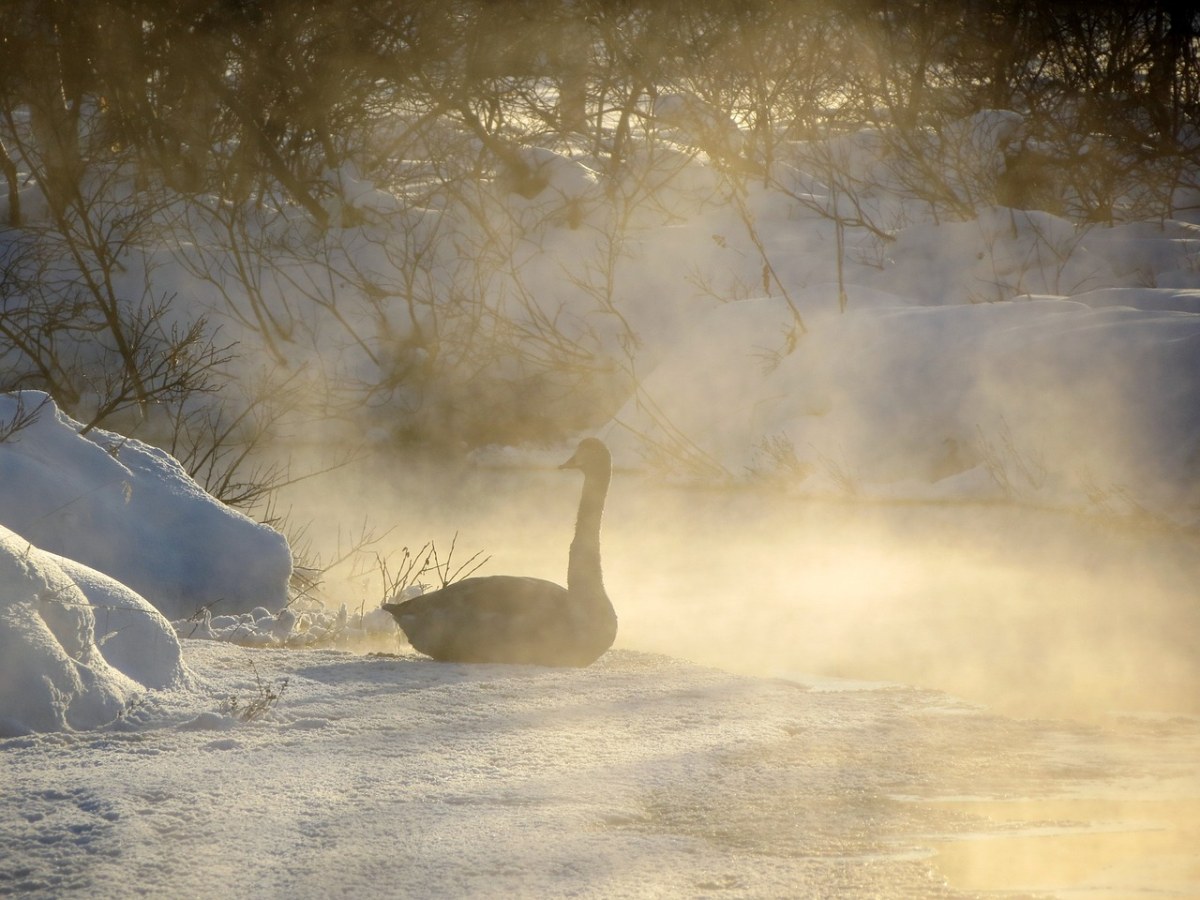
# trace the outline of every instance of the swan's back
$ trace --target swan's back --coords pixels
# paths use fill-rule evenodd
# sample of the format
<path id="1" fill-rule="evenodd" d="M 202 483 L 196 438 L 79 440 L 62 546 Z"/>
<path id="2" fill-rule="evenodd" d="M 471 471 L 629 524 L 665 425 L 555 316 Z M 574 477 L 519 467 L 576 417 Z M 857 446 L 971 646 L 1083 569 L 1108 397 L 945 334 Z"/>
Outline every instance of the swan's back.
<path id="1" fill-rule="evenodd" d="M 442 662 L 530 664 L 557 666 L 586 666 L 593 662 L 611 646 L 616 634 L 616 614 L 573 602 L 566 588 L 538 578 L 499 575 L 470 578 L 399 604 L 385 604 L 415 649 Z"/>

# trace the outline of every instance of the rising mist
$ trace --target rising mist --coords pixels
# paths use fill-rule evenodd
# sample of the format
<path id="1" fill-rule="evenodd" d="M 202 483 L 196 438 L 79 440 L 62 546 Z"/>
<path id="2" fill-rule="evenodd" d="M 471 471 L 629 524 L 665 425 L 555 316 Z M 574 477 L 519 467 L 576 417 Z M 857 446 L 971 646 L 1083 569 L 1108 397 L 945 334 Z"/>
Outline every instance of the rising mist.
<path id="1" fill-rule="evenodd" d="M 817 676 L 898 682 L 947 691 L 1009 713 L 1092 718 L 1132 709 L 1196 713 L 1200 682 L 1193 651 L 1200 615 L 1193 593 L 1200 567 L 1195 537 L 1168 529 L 1005 505 L 974 503 L 929 504 L 810 500 L 767 489 L 672 486 L 653 476 L 617 469 L 607 507 L 602 542 L 605 582 L 620 619 L 617 647 L 671 655 L 745 674 L 796 679 Z M 369 520 L 383 536 L 370 552 L 388 556 L 433 540 L 445 549 L 455 534 L 460 559 L 479 550 L 491 557 L 479 574 L 523 574 L 563 582 L 579 486 L 570 473 L 541 469 L 441 465 L 399 458 L 345 469 L 290 495 L 295 521 L 312 520 L 311 535 L 324 547 L 351 542 L 346 524 Z M 354 578 L 344 566 L 330 572 L 323 590 L 327 601 L 370 609 L 384 599 L 377 574 L 369 564 Z"/>

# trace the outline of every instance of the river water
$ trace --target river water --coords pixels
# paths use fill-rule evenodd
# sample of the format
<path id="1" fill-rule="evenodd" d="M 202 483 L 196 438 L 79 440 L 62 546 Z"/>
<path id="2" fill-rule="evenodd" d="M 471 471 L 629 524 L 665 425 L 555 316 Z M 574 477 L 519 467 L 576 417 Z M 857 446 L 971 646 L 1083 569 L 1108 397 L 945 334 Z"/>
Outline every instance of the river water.
<path id="1" fill-rule="evenodd" d="M 901 683 L 940 689 L 1010 714 L 1091 718 L 1125 712 L 1200 713 L 1200 535 L 1005 505 L 945 505 L 810 501 L 769 488 L 717 489 L 673 486 L 641 473 L 617 471 L 609 496 L 602 539 L 605 582 L 621 621 L 617 646 L 672 655 L 736 672 L 771 677 L 832 677 Z M 282 503 L 329 560 L 366 527 L 382 537 L 358 562 L 367 575 L 350 579 L 350 562 L 328 573 L 327 595 L 354 608 L 379 604 L 381 588 L 361 560 L 376 553 L 395 564 L 404 545 L 414 550 L 432 539 L 443 554 L 455 538 L 455 564 L 477 551 L 491 557 L 478 574 L 525 574 L 563 582 L 580 482 L 578 472 L 396 461 L 385 465 L 359 464 L 291 488 Z"/>

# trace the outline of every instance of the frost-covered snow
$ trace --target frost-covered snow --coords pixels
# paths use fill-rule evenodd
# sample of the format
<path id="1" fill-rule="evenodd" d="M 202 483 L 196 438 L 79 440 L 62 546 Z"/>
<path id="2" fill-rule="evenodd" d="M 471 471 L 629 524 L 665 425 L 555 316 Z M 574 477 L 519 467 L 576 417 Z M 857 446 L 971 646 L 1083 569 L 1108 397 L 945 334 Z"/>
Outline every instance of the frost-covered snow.
<path id="1" fill-rule="evenodd" d="M 900 686 L 742 678 L 649 654 L 617 649 L 587 670 L 445 665 L 410 656 L 362 656 L 338 651 L 258 652 L 215 641 L 186 641 L 186 659 L 202 689 L 158 692 L 113 726 L 99 731 L 30 736 L 0 742 L 5 788 L 0 796 L 0 876 L 8 889 L 35 896 L 232 896 L 603 897 L 973 896 L 984 885 L 946 849 L 1007 869 L 1011 890 L 1071 890 L 1070 896 L 1113 897 L 1139 890 L 1151 865 L 1157 886 L 1186 894 L 1199 889 L 1189 830 L 1172 817 L 1195 810 L 1200 795 L 1193 755 L 1200 735 L 1195 720 L 1129 720 L 1107 728 L 1000 718 L 944 695 Z M 1075 841 L 1104 840 L 1115 850 L 1144 843 L 1141 855 L 1082 856 L 1048 881 L 1012 859 L 1009 840 L 1039 834 L 1048 861 L 1069 857 Z M 233 712 L 273 692 L 279 700 L 245 722 Z"/>

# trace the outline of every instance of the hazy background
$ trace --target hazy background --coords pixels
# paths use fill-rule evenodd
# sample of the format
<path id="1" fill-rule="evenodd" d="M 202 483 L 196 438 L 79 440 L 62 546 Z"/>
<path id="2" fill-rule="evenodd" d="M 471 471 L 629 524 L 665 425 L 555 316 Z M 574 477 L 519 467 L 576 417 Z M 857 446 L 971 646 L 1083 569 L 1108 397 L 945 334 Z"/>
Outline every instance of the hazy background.
<path id="1" fill-rule="evenodd" d="M 567 782 L 591 778 L 598 721 L 618 759 L 641 756 L 626 821 L 663 809 L 672 864 L 680 835 L 705 839 L 746 825 L 744 869 L 759 873 L 781 835 L 813 862 L 810 830 L 838 869 L 878 864 L 875 838 L 919 827 L 891 794 L 928 770 L 953 769 L 941 791 L 997 798 L 969 828 L 1036 832 L 1048 866 L 1133 854 L 1139 887 L 1163 883 L 1142 838 L 1170 834 L 1168 854 L 1195 882 L 1194 720 L 1147 720 L 1200 710 L 1200 11 L 1166 0 L 1084 4 L 964 0 L 627 0 L 201 0 L 0 3 L 0 391 L 43 390 L 92 437 L 108 471 L 129 435 L 165 449 L 214 497 L 286 532 L 302 572 L 333 565 L 320 576 L 328 647 L 388 597 L 380 572 L 428 544 L 492 556 L 482 571 L 565 579 L 579 474 L 554 470 L 581 434 L 600 434 L 618 451 L 602 542 L 606 582 L 621 622 L 616 646 L 809 685 L 824 676 L 930 686 L 1039 723 L 994 718 L 906 692 L 821 697 L 760 680 L 742 685 L 776 715 L 741 706 L 740 721 L 782 743 L 774 774 L 721 718 L 723 705 L 690 670 L 658 695 L 646 683 L 671 664 L 615 654 L 593 671 L 505 672 L 492 714 L 475 715 L 497 673 L 295 649 L 278 652 L 187 641 L 206 697 L 296 674 L 280 721 L 223 738 L 156 728 L 168 748 L 205 747 L 206 784 L 191 753 L 113 754 L 120 733 L 31 745 L 5 829 L 53 879 L 108 870 L 121 856 L 60 852 L 93 835 L 97 809 L 157 866 L 205 880 L 212 873 L 167 861 L 145 839 L 145 778 L 180 789 L 153 792 L 177 851 L 229 831 L 206 820 L 231 796 L 274 813 L 278 828 L 249 827 L 223 862 L 248 879 L 281 846 L 313 848 L 320 880 L 343 877 L 330 835 L 369 835 L 373 871 L 396 872 L 398 823 L 433 853 L 422 868 L 439 890 L 449 868 L 519 872 L 480 822 L 587 823 L 574 838 L 623 870 L 631 857 L 596 844 L 600 823 L 559 802 L 533 807 L 525 778 L 566 743 Z M 1142 810 L 1071 809 L 1074 790 L 1132 790 L 1172 798 L 1147 833 Z M 1134 816 L 1140 833 L 1070 852 L 1046 827 Z M 1020 860 L 1011 843 L 970 841 L 990 865 L 975 885 L 953 858 L 954 885 L 1011 888 Z M 251 585 L 264 560 L 176 542 L 187 562 Z M 83 523 L 67 497 L 31 512 L 64 520 L 63 552 L 124 533 Z M 314 635 L 291 610 L 260 618 L 259 647 Z M 285 604 L 288 551 L 276 542 L 273 590 L 242 598 L 245 609 Z M 1084 723 L 1135 711 L 1129 745 Z M 78 804 L 59 845 L 43 842 L 42 827 Z M 115 478 L 107 481 L 117 515 L 137 516 Z M 134 541 L 129 553 L 150 568 L 172 562 Z M 349 644 L 354 653 L 401 647 L 391 638 Z M 540 852 L 538 833 L 516 827 L 511 842 Z M 106 803 L 61 788 L 82 777 Z M 811 709 L 795 742 L 794 699 Z M 400 767 L 380 794 L 381 759 Z M 0 443 L 22 434 L 14 420 L 0 425 Z M 577 709 L 583 683 L 600 709 Z M 329 804 L 331 777 L 350 788 Z M 522 772 L 506 782 L 496 759 Z"/>

